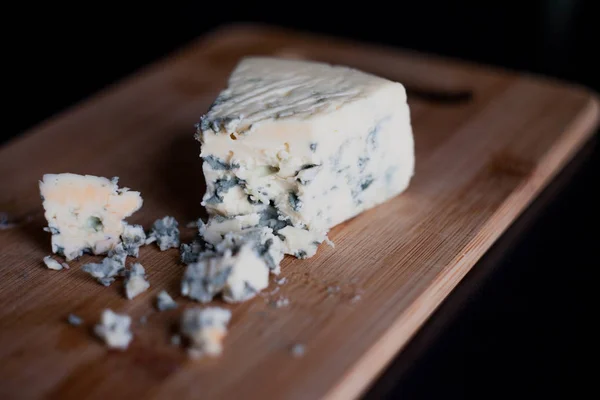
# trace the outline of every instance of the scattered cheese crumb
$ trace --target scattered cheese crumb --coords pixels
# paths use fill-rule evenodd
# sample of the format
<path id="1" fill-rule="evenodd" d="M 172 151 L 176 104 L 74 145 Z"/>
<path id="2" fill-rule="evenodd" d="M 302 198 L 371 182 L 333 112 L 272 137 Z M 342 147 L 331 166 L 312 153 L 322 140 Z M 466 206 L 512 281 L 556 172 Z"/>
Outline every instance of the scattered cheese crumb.
<path id="1" fill-rule="evenodd" d="M 353 304 L 361 300 L 361 295 L 359 294 L 354 295 L 351 299 L 350 302 Z"/>
<path id="2" fill-rule="evenodd" d="M 219 356 L 222 352 L 222 343 L 227 333 L 227 325 L 231 318 L 231 311 L 218 307 L 209 307 L 205 308 L 196 307 L 186 309 L 183 313 L 181 323 L 181 333 L 189 339 L 190 343 L 188 350 L 189 357 L 198 358 L 206 355 L 210 357 L 214 357 Z"/>
<path id="3" fill-rule="evenodd" d="M 82 324 L 83 322 L 82 318 L 76 315 L 71 313 L 72 314 L 69 314 L 67 319 L 69 324 L 73 325 L 74 326 L 78 326 Z"/>
<path id="4" fill-rule="evenodd" d="M 102 314 L 101 318 L 101 322 L 94 327 L 94 332 L 99 338 L 103 339 L 107 346 L 114 349 L 125 350 L 131 341 L 133 336 L 130 330 L 131 318 L 127 315 L 118 314 L 109 309 L 105 309 Z"/>
<path id="5" fill-rule="evenodd" d="M 139 322 L 144 325 L 146 324 L 148 320 L 148 316 L 145 315 L 140 317 Z"/>
<path id="6" fill-rule="evenodd" d="M 179 346 L 181 343 L 181 336 L 176 334 L 171 336 L 170 341 L 171 345 L 175 346 Z"/>
<path id="7" fill-rule="evenodd" d="M 341 288 L 338 286 L 330 286 L 326 288 L 329 295 L 331 295 L 340 292 Z"/>
<path id="8" fill-rule="evenodd" d="M 128 299 L 132 299 L 143 292 L 147 290 L 150 286 L 149 282 L 146 279 L 145 270 L 143 266 L 139 263 L 135 263 L 127 273 L 126 279 L 125 286 L 126 295 Z"/>
<path id="9" fill-rule="evenodd" d="M 177 304 L 168 293 L 164 290 L 157 295 L 157 300 L 156 304 L 157 308 L 159 311 L 163 311 L 177 308 Z"/>
<path id="10" fill-rule="evenodd" d="M 301 357 L 305 354 L 306 350 L 306 346 L 304 344 L 296 343 L 298 344 L 294 344 L 291 349 L 291 354 L 295 357 Z"/>
<path id="11" fill-rule="evenodd" d="M 48 269 L 57 270 L 61 270 L 66 267 L 62 264 L 60 263 L 54 259 L 50 256 L 44 256 L 43 261 L 47 267 Z"/>
<path id="12" fill-rule="evenodd" d="M 280 297 L 275 301 L 271 303 L 275 308 L 278 308 L 287 307 L 290 303 L 289 299 L 285 297 Z"/>
<path id="13" fill-rule="evenodd" d="M 161 251 L 164 251 L 170 248 L 178 248 L 180 245 L 180 232 L 178 228 L 178 222 L 172 216 L 166 216 L 161 219 L 156 220 L 153 224 L 145 244 L 149 244 L 156 241 Z"/>
<path id="14" fill-rule="evenodd" d="M 130 256 L 138 258 L 139 254 L 139 248 L 146 243 L 146 235 L 142 226 L 140 225 L 131 225 L 125 222 L 123 224 L 123 233 L 121 234 L 121 238 L 124 251 Z"/>
<path id="15" fill-rule="evenodd" d="M 283 277 L 278 280 L 277 279 L 277 284 L 279 285 L 283 285 L 287 282 L 287 278 L 285 277 Z"/>
<path id="16" fill-rule="evenodd" d="M 120 251 L 123 249 L 119 243 L 118 250 L 112 251 L 109 256 L 104 258 L 101 263 L 89 263 L 82 266 L 82 270 L 88 273 L 104 286 L 108 286 L 112 284 L 117 276 L 121 274 L 125 268 L 125 263 L 126 253 Z"/>
<path id="17" fill-rule="evenodd" d="M 181 285 L 181 294 L 199 302 L 208 303 L 219 293 L 226 302 L 235 303 L 248 300 L 267 287 L 269 282 L 269 268 L 262 257 L 258 255 L 251 243 L 243 243 L 242 245 L 224 249 L 220 254 L 208 255 L 196 262 L 188 265 L 185 271 Z"/>
<path id="18" fill-rule="evenodd" d="M 4 212 L 0 212 L 0 230 L 8 229 L 13 227 L 16 225 L 15 224 L 10 222 L 10 219 L 8 213 Z"/>

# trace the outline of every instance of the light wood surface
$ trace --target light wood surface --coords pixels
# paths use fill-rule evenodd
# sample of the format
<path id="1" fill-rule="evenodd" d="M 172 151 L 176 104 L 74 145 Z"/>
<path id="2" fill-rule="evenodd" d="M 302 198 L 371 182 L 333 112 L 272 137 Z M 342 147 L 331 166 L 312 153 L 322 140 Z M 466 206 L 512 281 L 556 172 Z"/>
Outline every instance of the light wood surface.
<path id="1" fill-rule="evenodd" d="M 212 398 L 347 399 L 357 397 L 398 352 L 472 266 L 591 135 L 598 119 L 598 101 L 586 90 L 550 80 L 407 52 L 269 28 L 241 24 L 217 31 L 33 129 L 0 149 L 0 212 L 8 213 L 15 227 L 0 230 L 0 398 Z M 121 280 L 106 289 L 79 269 L 82 264 L 98 257 L 85 256 L 63 271 L 48 271 L 40 260 L 51 251 L 49 234 L 41 230 L 45 224 L 37 184 L 43 173 L 71 172 L 120 177 L 120 184 L 142 192 L 145 204 L 129 221 L 149 227 L 154 219 L 171 214 L 183 224 L 202 215 L 200 201 L 204 190 L 198 144 L 193 140 L 194 124 L 219 92 L 239 57 L 246 54 L 276 54 L 348 64 L 407 84 L 416 143 L 416 174 L 407 193 L 334 228 L 330 236 L 336 248 L 323 245 L 316 256 L 308 260 L 285 259 L 282 266 L 283 286 L 272 283 L 263 296 L 235 307 L 215 300 L 234 312 L 221 358 L 189 361 L 182 349 L 168 344 L 183 308 L 197 305 L 177 295 L 183 266 L 178 263 L 178 250 L 160 253 L 154 245 L 142 248 L 139 261 L 146 267 L 152 288 L 132 301 L 125 299 Z M 126 352 L 109 351 L 90 332 L 105 307 L 133 316 L 134 341 Z M 164 288 L 174 295 L 181 307 L 161 313 L 154 311 L 155 295 Z M 85 324 L 76 328 L 65 323 L 69 312 L 83 317 Z M 289 350 L 296 343 L 307 345 L 304 357 L 294 358 Z M 281 296 L 289 298 L 290 306 L 276 309 L 269 303 Z M 183 240 L 189 239 L 194 231 L 182 228 Z"/>

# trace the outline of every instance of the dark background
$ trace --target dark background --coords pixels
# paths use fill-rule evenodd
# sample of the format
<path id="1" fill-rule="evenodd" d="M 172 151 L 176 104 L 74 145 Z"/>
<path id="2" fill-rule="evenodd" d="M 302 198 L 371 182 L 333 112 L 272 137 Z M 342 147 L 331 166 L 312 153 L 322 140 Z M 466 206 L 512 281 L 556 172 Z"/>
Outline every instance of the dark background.
<path id="1" fill-rule="evenodd" d="M 106 86 L 135 72 L 140 67 L 163 56 L 196 37 L 222 24 L 236 21 L 261 22 L 423 51 L 552 76 L 582 84 L 600 91 L 598 54 L 600 33 L 595 1 L 569 0 L 479 2 L 421 0 L 389 2 L 280 3 L 171 2 L 131 5 L 90 2 L 75 7 L 26 3 L 16 7 L 4 5 L 2 13 L 3 114 L 0 144 Z M 598 262 L 598 148 L 594 140 L 568 170 L 558 179 L 465 279 L 398 359 L 366 395 L 370 398 L 427 398 L 554 397 L 562 393 L 572 397 L 589 386 L 587 363 L 593 345 L 586 338 L 597 312 L 590 313 L 594 291 L 590 284 Z"/>

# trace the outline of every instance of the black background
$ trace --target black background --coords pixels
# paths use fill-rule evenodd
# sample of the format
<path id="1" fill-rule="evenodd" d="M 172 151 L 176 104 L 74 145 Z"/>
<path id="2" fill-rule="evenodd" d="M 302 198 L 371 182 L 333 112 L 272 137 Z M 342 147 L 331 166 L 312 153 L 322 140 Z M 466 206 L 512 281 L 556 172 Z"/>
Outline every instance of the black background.
<path id="1" fill-rule="evenodd" d="M 230 21 L 255 21 L 418 50 L 562 78 L 600 91 L 598 52 L 598 15 L 594 1 L 560 0 L 505 2 L 424 1 L 303 3 L 207 2 L 120 3 L 90 2 L 80 5 L 4 5 L 2 13 L 3 114 L 0 144 L 111 83 L 132 74 L 138 68 L 161 57 L 203 33 Z M 588 147 L 588 155 L 569 175 L 566 184 L 553 189 L 540 211 L 512 231 L 499 250 L 500 261 L 479 263 L 462 286 L 462 300 L 453 294 L 406 351 L 419 356 L 399 358 L 366 397 L 440 398 L 551 397 L 568 393 L 572 396 L 592 382 L 585 379 L 590 368 L 583 364 L 591 355 L 591 342 L 586 340 L 597 311 L 591 312 L 594 288 L 589 285 L 598 266 L 598 148 L 594 141 Z M 484 281 L 475 279 L 483 269 L 492 271 Z"/>

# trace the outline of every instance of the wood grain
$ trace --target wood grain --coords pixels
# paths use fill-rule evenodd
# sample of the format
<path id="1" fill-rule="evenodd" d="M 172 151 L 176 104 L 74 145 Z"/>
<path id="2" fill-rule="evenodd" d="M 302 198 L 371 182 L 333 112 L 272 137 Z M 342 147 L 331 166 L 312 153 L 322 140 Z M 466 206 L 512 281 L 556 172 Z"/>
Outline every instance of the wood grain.
<path id="1" fill-rule="evenodd" d="M 0 377 L 0 398 L 96 398 L 111 397 L 192 398 L 234 398 L 343 399 L 357 397 L 406 343 L 464 275 L 591 135 L 598 119 L 598 101 L 584 89 L 545 79 L 422 55 L 265 27 L 241 25 L 221 29 L 20 136 L 0 150 L 0 212 L 7 212 L 17 225 L 0 231 Z M 286 257 L 281 268 L 288 282 L 270 295 L 277 285 L 273 282 L 263 296 L 235 307 L 216 301 L 234 313 L 222 358 L 189 361 L 182 350 L 168 343 L 182 309 L 196 304 L 178 296 L 179 309 L 160 313 L 153 311 L 155 295 L 164 288 L 176 296 L 183 267 L 178 262 L 178 250 L 159 252 L 153 245 L 142 248 L 139 260 L 148 271 L 152 289 L 131 301 L 124 298 L 122 281 L 103 288 L 79 268 L 94 257 L 85 256 L 65 271 L 48 271 L 40 260 L 51 250 L 36 183 L 45 172 L 71 172 L 120 177 L 121 184 L 143 192 L 145 206 L 129 220 L 147 227 L 157 218 L 171 214 L 184 224 L 202 214 L 200 202 L 204 190 L 198 144 L 193 140 L 194 124 L 219 92 L 236 61 L 244 54 L 274 54 L 335 62 L 355 66 L 407 84 L 417 150 L 416 175 L 407 193 L 334 228 L 330 235 L 336 247 L 322 246 L 316 256 L 306 261 Z M 105 307 L 132 315 L 135 338 L 127 352 L 109 351 L 90 332 Z M 66 316 L 72 312 L 85 318 L 83 327 L 66 325 Z M 295 342 L 307 345 L 304 357 L 292 358 L 290 348 Z M 290 298 L 290 307 L 276 309 L 269 304 L 280 296 Z M 183 228 L 183 239 L 189 239 L 194 232 Z M 138 320 L 148 315 L 146 325 Z"/>

